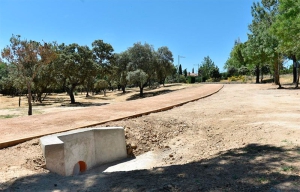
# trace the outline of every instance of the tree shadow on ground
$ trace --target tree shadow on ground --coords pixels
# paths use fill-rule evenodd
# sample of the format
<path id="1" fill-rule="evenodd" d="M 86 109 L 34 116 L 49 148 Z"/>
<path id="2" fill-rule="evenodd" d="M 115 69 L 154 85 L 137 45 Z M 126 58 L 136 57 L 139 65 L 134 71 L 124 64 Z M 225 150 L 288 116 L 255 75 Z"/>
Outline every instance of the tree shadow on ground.
<path id="1" fill-rule="evenodd" d="M 97 106 L 101 106 L 106 105 L 111 103 L 100 103 L 84 102 L 76 102 L 73 104 L 70 103 L 66 104 L 67 103 L 61 104 L 61 107 L 86 107 Z"/>
<path id="2" fill-rule="evenodd" d="M 50 191 L 54 190 L 69 191 L 73 191 L 77 190 L 82 191 L 240 191 L 262 191 L 275 192 L 284 191 L 291 192 L 300 190 L 300 183 L 299 170 L 295 167 L 289 165 L 299 161 L 300 153 L 299 155 L 300 148 L 287 149 L 268 145 L 251 144 L 244 147 L 221 152 L 215 157 L 208 159 L 204 159 L 186 164 L 182 165 L 175 165 L 164 167 L 159 167 L 148 170 L 140 170 L 125 172 L 101 173 L 96 170 L 89 171 L 81 175 L 65 177 L 54 174 L 38 174 L 16 179 L 11 185 L 8 190 L 15 191 Z"/>
<path id="3" fill-rule="evenodd" d="M 167 87 L 178 86 L 182 85 L 182 83 L 176 83 L 172 84 L 168 84 L 163 86 L 163 87 Z"/>
<path id="4" fill-rule="evenodd" d="M 121 92 L 117 93 L 116 96 L 121 96 L 134 92 L 130 90 L 126 90 L 125 93 Z"/>
<path id="5" fill-rule="evenodd" d="M 143 97 L 140 97 L 139 93 L 133 95 L 126 99 L 126 101 L 141 99 L 149 97 L 151 97 L 164 94 L 170 93 L 174 91 L 175 90 L 165 89 L 167 90 L 153 91 L 145 92 L 143 95 Z"/>
<path id="6" fill-rule="evenodd" d="M 84 97 L 84 99 L 89 100 L 98 100 L 107 99 L 107 96 L 104 96 L 104 94 L 96 94 L 93 96 Z M 98 96 L 102 96 L 100 97 L 95 97 L 96 95 Z"/>
<path id="7" fill-rule="evenodd" d="M 280 89 L 287 90 L 297 90 L 298 92 L 299 88 L 300 87 L 296 88 L 294 84 L 283 84 L 281 88 L 277 87 L 268 88 L 267 90 L 282 90 Z"/>
<path id="8" fill-rule="evenodd" d="M 82 98 L 80 99 L 85 99 L 83 100 L 88 102 L 76 102 L 73 104 L 70 103 L 71 101 L 69 97 L 62 97 L 58 98 L 50 97 L 46 97 L 41 103 L 38 101 L 33 103 L 34 106 L 50 106 L 56 104 L 60 104 L 63 106 L 85 105 L 92 106 L 89 101 L 93 102 L 93 100 L 99 100 L 97 101 L 106 100 L 111 100 L 114 98 L 107 97 L 102 94 L 101 97 L 96 97 L 92 95 L 91 95 L 87 97 L 85 95 L 80 97 Z M 95 105 L 98 106 L 97 102 Z M 78 99 L 76 97 L 75 95 L 75 99 Z M 27 102 L 26 100 L 25 102 Z"/>

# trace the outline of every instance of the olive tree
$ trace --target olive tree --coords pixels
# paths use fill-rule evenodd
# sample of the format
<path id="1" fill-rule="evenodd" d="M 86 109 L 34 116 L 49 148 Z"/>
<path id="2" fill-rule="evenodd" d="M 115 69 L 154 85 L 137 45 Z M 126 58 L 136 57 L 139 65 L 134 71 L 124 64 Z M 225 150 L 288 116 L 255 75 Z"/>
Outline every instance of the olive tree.
<path id="1" fill-rule="evenodd" d="M 140 97 L 143 97 L 143 90 L 144 86 L 148 79 L 148 75 L 142 70 L 140 69 L 136 69 L 138 70 L 128 72 L 127 77 L 127 79 L 130 83 L 138 86 L 140 90 Z"/>
<path id="2" fill-rule="evenodd" d="M 139 43 L 135 43 L 133 46 L 128 49 L 130 60 L 129 66 L 128 68 L 130 72 L 127 75 L 127 79 L 131 82 L 133 82 L 132 79 L 134 79 L 134 82 L 138 84 L 138 85 L 140 89 L 140 95 L 142 98 L 143 94 L 143 90 L 148 82 L 150 86 L 150 79 L 152 79 L 155 75 L 155 65 L 157 61 L 157 59 L 153 46 L 152 46 L 147 43 L 143 44 Z M 140 77 L 137 76 L 140 75 Z"/>
<path id="3" fill-rule="evenodd" d="M 157 63 L 156 72 L 157 78 L 159 82 L 160 83 L 164 85 L 166 79 L 168 75 L 171 75 L 173 71 L 172 72 L 173 66 L 174 68 L 173 61 L 174 61 L 172 52 L 165 46 L 158 48 L 157 52 Z"/>
<path id="4" fill-rule="evenodd" d="M 97 67 L 93 59 L 93 52 L 86 46 L 81 46 L 75 43 L 68 45 L 61 44 L 59 47 L 59 57 L 57 61 L 57 68 L 60 72 L 60 80 L 67 92 L 70 97 L 71 105 L 75 103 L 74 91 L 77 86 L 84 85 L 85 81 L 89 76 L 94 75 L 93 71 L 97 71 Z"/>
<path id="5" fill-rule="evenodd" d="M 1 53 L 2 57 L 7 60 L 9 64 L 14 65 L 16 72 L 14 77 L 17 81 L 26 86 L 28 93 L 28 115 L 32 115 L 32 88 L 34 84 L 34 79 L 44 65 L 47 65 L 53 61 L 56 57 L 56 53 L 48 44 L 44 42 L 42 43 L 30 40 L 21 40 L 21 36 L 17 35 L 17 36 L 13 35 L 10 39 L 10 44 L 3 49 Z"/>

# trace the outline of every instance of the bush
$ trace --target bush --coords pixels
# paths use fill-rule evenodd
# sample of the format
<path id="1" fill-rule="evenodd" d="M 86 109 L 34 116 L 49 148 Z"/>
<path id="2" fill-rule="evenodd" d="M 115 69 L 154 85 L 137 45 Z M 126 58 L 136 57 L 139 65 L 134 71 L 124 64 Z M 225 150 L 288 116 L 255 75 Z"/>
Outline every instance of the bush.
<path id="1" fill-rule="evenodd" d="M 221 72 L 221 79 L 226 80 L 228 77 L 228 73 L 227 72 L 223 72 L 222 74 Z"/>
<path id="2" fill-rule="evenodd" d="M 205 81 L 207 82 L 220 82 L 220 79 L 218 78 L 210 78 Z"/>
<path id="3" fill-rule="evenodd" d="M 179 79 L 179 83 L 186 83 L 187 82 L 185 76 L 184 75 L 180 75 Z"/>
<path id="4" fill-rule="evenodd" d="M 195 77 L 195 82 L 201 82 L 201 77 L 197 76 L 199 77 Z"/>
<path id="5" fill-rule="evenodd" d="M 238 76 L 234 76 L 228 77 L 228 80 L 229 82 L 234 81 L 239 81 L 246 82 L 245 76 L 240 75 Z"/>
<path id="6" fill-rule="evenodd" d="M 206 82 L 208 78 L 209 77 L 203 76 L 202 78 L 202 82 Z"/>
<path id="7" fill-rule="evenodd" d="M 192 76 L 188 76 L 187 78 L 187 82 L 190 83 L 195 83 L 196 82 L 196 78 Z"/>

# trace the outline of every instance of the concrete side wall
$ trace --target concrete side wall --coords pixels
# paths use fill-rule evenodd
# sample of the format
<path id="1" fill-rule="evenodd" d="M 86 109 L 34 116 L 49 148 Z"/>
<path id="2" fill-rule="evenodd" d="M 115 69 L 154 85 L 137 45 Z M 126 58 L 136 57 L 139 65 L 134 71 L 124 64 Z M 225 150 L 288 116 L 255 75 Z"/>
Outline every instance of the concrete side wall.
<path id="1" fill-rule="evenodd" d="M 66 175 L 65 169 L 64 152 L 64 144 L 62 143 L 63 144 L 58 144 L 46 145 L 44 148 L 44 157 L 46 157 L 46 166 L 50 171 L 55 172 L 62 175 Z"/>
<path id="2" fill-rule="evenodd" d="M 124 129 L 120 127 L 114 127 L 110 128 L 104 127 L 106 128 L 89 128 L 70 131 L 66 132 L 43 137 L 40 140 L 43 152 L 46 159 L 46 166 L 50 171 L 55 172 L 59 174 L 68 176 L 78 172 L 78 162 L 83 161 L 86 165 L 85 169 L 89 169 L 97 165 L 98 165 L 126 158 L 127 156 Z"/>
<path id="3" fill-rule="evenodd" d="M 95 143 L 95 156 L 97 163 L 97 164 L 101 164 L 110 162 L 126 158 L 127 156 L 126 145 L 124 129 L 122 128 L 105 128 L 101 129 L 95 129 L 94 131 Z"/>
<path id="4" fill-rule="evenodd" d="M 73 133 L 68 135 L 60 136 L 59 137 L 64 143 L 64 153 L 65 171 L 65 175 L 72 175 L 73 173 L 74 166 L 80 161 L 84 161 L 87 165 L 87 169 L 96 165 L 97 164 L 95 160 L 95 143 L 93 131 L 85 131 L 83 132 Z"/>

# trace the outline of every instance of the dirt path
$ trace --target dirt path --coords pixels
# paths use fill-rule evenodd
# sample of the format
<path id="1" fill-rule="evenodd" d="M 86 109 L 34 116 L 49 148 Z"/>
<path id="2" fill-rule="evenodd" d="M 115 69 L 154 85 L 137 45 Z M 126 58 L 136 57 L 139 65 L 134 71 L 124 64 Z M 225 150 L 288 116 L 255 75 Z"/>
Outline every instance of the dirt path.
<path id="1" fill-rule="evenodd" d="M 278 90 L 275 86 L 269 85 L 227 85 L 217 94 L 164 112 L 154 113 L 137 118 L 107 123 L 103 126 L 126 126 L 127 143 L 135 144 L 139 147 L 133 153 L 137 155 L 146 156 L 155 159 L 155 166 L 151 165 L 150 169 L 122 172 L 102 173 L 103 167 L 89 171 L 79 176 L 64 177 L 51 173 L 41 167 L 43 160 L 37 139 L 12 147 L 0 150 L 0 178 L 3 183 L 0 188 L 15 191 L 164 191 L 266 191 L 270 192 L 287 191 L 300 191 L 300 155 L 299 140 L 300 130 L 299 105 L 299 90 Z M 143 162 L 136 161 L 137 164 Z"/>
<path id="2" fill-rule="evenodd" d="M 203 86 L 197 86 L 182 90 L 172 92 L 168 94 L 160 95 L 143 99 L 135 100 L 124 102 L 109 104 L 101 106 L 83 108 L 79 110 L 67 111 L 56 113 L 50 113 L 27 117 L 29 116 L 11 119 L 4 119 L 0 120 L 0 131 L 3 135 L 0 139 L 0 148 L 4 148 L 23 141 L 41 136 L 85 127 L 98 124 L 102 124 L 105 122 L 113 121 L 130 117 L 140 116 L 142 114 L 148 114 L 155 111 L 161 111 L 172 108 L 174 106 L 181 105 L 190 101 L 199 99 L 200 98 L 208 96 L 217 92 L 224 86 L 220 85 L 205 85 Z"/>

